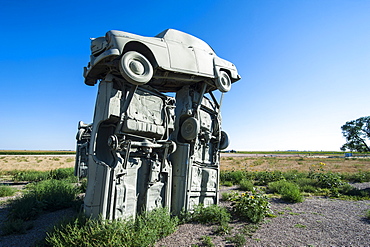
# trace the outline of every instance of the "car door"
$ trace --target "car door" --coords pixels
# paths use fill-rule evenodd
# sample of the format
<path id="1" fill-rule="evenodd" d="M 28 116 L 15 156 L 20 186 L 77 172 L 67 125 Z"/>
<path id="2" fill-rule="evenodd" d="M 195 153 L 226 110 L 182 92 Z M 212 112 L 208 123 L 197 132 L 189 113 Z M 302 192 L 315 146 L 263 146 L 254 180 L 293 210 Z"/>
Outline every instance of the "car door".
<path id="1" fill-rule="evenodd" d="M 181 72 L 190 73 L 198 73 L 198 71 L 195 53 L 193 47 L 189 45 L 182 43 L 170 40 L 167 40 L 168 49 L 169 51 L 170 61 L 170 65 L 172 70 Z"/>

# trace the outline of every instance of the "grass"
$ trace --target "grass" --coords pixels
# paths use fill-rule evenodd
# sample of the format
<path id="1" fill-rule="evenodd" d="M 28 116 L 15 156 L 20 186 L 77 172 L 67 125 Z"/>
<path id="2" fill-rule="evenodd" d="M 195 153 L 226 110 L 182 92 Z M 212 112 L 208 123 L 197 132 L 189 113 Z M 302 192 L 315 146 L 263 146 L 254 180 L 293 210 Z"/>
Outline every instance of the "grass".
<path id="1" fill-rule="evenodd" d="M 175 217 L 171 217 L 167 209 L 161 208 L 138 216 L 136 220 L 117 220 L 111 221 L 97 220 L 89 219 L 82 215 L 62 223 L 47 234 L 45 241 L 45 246 L 125 246 L 129 247 L 144 246 L 152 246 L 157 241 L 175 231 L 178 224 L 178 219 Z"/>
<path id="2" fill-rule="evenodd" d="M 276 192 L 280 194 L 281 194 L 283 200 L 285 201 L 294 203 L 301 202 L 305 199 L 304 198 L 301 193 L 298 186 L 294 183 L 283 180 L 280 181 L 272 182 L 267 185 L 268 189 L 272 192 Z"/>
<path id="3" fill-rule="evenodd" d="M 370 219 L 370 209 L 366 211 L 365 216 L 369 221 Z"/>
<path id="4" fill-rule="evenodd" d="M 77 178 L 73 175 L 74 168 L 59 168 L 59 169 L 48 171 L 38 171 L 34 170 L 20 171 L 14 171 L 12 172 L 14 181 L 21 181 L 36 182 L 45 180 L 50 179 L 54 179 L 58 180 L 67 179 L 71 181 L 72 182 L 76 182 Z"/>
<path id="5" fill-rule="evenodd" d="M 15 193 L 16 191 L 17 190 L 7 185 L 0 185 L 0 197 L 2 197 L 13 196 Z"/>
<path id="6" fill-rule="evenodd" d="M 74 202 L 79 191 L 77 187 L 70 183 L 66 181 L 60 180 L 47 180 L 36 183 L 30 184 L 27 191 L 20 197 L 15 199 L 10 202 L 9 207 L 10 213 L 8 218 L 11 220 L 15 220 L 18 219 L 26 221 L 35 219 L 43 211 L 53 211 L 64 208 L 67 208 L 73 205 L 73 201 Z"/>

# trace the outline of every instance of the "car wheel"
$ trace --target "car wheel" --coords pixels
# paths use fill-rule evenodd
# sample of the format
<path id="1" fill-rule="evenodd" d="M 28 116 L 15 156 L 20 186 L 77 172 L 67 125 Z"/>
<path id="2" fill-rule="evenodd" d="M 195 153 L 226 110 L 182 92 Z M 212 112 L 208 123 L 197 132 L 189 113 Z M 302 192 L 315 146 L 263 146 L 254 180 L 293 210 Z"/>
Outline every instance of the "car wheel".
<path id="1" fill-rule="evenodd" d="M 151 64 L 147 58 L 141 54 L 135 51 L 129 51 L 124 54 L 121 59 L 120 66 L 120 71 L 123 77 L 129 82 L 135 85 L 143 85 L 150 81 L 153 75 L 153 68 Z"/>
<path id="2" fill-rule="evenodd" d="M 226 149 L 229 145 L 229 139 L 228 135 L 225 131 L 221 131 L 221 137 L 220 142 L 219 149 L 222 150 Z"/>
<path id="3" fill-rule="evenodd" d="M 191 118 L 186 119 L 181 126 L 181 134 L 184 139 L 189 141 L 194 139 L 196 138 L 198 133 L 199 133 L 200 128 L 199 123 L 197 119 L 193 117 L 189 117 Z"/>
<path id="4" fill-rule="evenodd" d="M 224 93 L 229 91 L 231 88 L 231 80 L 228 74 L 224 71 L 220 71 L 219 77 L 216 80 L 216 85 L 217 89 Z"/>

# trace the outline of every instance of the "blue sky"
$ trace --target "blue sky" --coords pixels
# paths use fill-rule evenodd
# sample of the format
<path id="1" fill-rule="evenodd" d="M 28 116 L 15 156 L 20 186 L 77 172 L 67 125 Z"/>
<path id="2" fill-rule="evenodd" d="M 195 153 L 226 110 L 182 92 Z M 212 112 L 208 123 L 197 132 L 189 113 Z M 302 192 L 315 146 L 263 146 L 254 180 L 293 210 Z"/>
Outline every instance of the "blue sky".
<path id="1" fill-rule="evenodd" d="M 347 121 L 369 115 L 370 67 L 370 0 L 300 0 L 180 1 L 36 1 L 19 1 L 1 0 L 0 5 L 0 43 L 1 47 L 0 64 L 2 79 L 0 83 L 0 149 L 71 150 L 75 149 L 75 137 L 78 121 L 92 122 L 97 87 L 86 86 L 83 82 L 82 71 L 89 60 L 90 37 L 104 36 L 108 30 L 121 30 L 145 36 L 153 36 L 168 28 L 178 29 L 198 37 L 210 44 L 219 56 L 234 63 L 242 77 L 225 96 L 222 109 L 223 129 L 229 133 L 231 140 L 230 148 L 240 150 L 338 150 L 344 142 L 340 127 Z"/>

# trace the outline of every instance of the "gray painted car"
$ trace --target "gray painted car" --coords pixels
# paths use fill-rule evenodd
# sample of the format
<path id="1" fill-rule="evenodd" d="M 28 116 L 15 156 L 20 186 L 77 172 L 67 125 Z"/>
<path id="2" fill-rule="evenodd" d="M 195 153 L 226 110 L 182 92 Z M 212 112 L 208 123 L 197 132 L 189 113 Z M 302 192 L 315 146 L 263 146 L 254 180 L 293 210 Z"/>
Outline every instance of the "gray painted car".
<path id="1" fill-rule="evenodd" d="M 85 83 L 88 85 L 95 85 L 99 79 L 103 79 L 109 72 L 118 77 L 122 77 L 127 81 L 135 85 L 142 85 L 147 84 L 161 91 L 174 92 L 186 85 L 190 85 L 202 81 L 208 82 L 206 92 L 218 89 L 222 92 L 226 92 L 230 90 L 231 84 L 241 78 L 234 64 L 218 57 L 210 46 L 205 42 L 189 34 L 173 29 L 168 29 L 153 37 L 145 37 L 121 31 L 108 31 L 105 36 L 91 40 L 91 53 L 89 65 L 84 68 Z"/>

